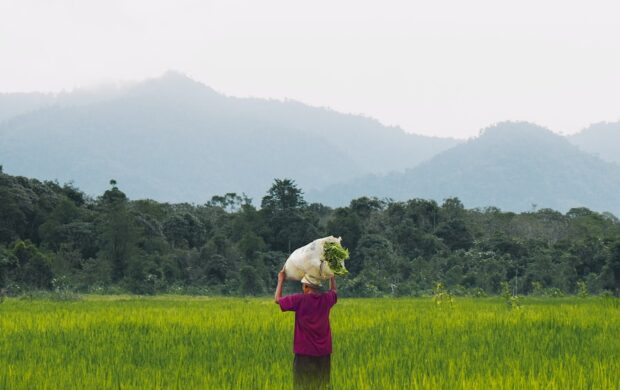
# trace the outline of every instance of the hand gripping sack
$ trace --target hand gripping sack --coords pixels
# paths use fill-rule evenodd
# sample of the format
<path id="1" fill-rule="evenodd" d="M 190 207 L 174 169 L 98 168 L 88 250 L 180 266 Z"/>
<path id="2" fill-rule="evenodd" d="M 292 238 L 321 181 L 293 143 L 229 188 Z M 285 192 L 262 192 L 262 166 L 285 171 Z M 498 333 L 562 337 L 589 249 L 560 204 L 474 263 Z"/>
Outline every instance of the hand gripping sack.
<path id="1" fill-rule="evenodd" d="M 340 243 L 342 238 L 330 236 L 324 238 L 318 239 L 302 247 L 295 250 L 288 258 L 285 263 L 284 268 L 287 278 L 291 280 L 300 280 L 307 275 L 312 279 L 319 280 L 326 280 L 331 278 L 334 274 L 327 261 L 322 260 L 324 248 L 324 244 L 329 242 Z"/>

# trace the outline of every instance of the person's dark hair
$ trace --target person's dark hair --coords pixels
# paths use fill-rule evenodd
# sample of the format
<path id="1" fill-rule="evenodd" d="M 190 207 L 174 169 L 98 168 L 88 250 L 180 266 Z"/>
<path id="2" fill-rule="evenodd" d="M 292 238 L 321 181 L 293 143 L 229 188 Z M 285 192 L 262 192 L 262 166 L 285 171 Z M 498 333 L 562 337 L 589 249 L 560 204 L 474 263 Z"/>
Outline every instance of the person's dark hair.
<path id="1" fill-rule="evenodd" d="M 317 286 L 309 283 L 302 283 L 302 286 L 306 286 L 316 291 L 322 291 L 322 287 L 321 286 Z"/>

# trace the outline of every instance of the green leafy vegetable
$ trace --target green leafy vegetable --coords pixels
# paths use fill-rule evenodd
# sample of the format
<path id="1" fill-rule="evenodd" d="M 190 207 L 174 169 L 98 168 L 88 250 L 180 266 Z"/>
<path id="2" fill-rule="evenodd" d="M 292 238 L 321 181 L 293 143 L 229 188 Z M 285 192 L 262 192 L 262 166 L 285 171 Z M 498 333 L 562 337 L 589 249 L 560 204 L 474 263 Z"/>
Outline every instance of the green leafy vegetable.
<path id="1" fill-rule="evenodd" d="M 340 243 L 329 242 L 324 244 L 323 259 L 328 262 L 330 268 L 336 276 L 337 275 L 342 276 L 348 273 L 344 265 L 344 260 L 349 259 L 349 252 L 347 248 L 342 247 Z"/>

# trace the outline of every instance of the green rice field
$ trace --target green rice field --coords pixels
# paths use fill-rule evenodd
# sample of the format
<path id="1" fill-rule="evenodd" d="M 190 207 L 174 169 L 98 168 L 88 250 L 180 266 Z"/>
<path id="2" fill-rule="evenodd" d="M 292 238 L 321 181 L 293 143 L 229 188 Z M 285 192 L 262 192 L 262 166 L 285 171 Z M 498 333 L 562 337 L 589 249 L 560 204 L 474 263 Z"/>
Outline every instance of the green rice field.
<path id="1" fill-rule="evenodd" d="M 7 299 L 0 306 L 0 389 L 284 389 L 292 387 L 292 345 L 294 314 L 281 312 L 269 298 L 218 298 L 163 296 L 146 298 L 125 296 L 89 296 L 77 301 L 55 301 L 40 299 Z M 332 358 L 332 385 L 334 389 L 470 389 L 612 389 L 620 387 L 620 307 L 616 298 L 589 297 L 591 298 L 526 298 L 522 307 L 510 310 L 500 298 L 457 298 L 452 307 L 438 307 L 431 298 L 340 299 L 331 314 L 334 351 Z"/>

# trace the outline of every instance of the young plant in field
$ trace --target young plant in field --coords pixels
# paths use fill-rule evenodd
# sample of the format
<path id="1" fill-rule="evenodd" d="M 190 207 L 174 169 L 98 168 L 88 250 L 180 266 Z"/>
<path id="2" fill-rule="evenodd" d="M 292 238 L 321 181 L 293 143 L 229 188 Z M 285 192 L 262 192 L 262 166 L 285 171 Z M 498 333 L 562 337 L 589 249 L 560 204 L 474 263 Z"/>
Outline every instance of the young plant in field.
<path id="1" fill-rule="evenodd" d="M 433 300 L 437 306 L 437 307 L 441 307 L 449 305 L 451 308 L 453 307 L 454 299 L 452 295 L 447 291 L 444 285 L 440 282 L 436 282 L 435 286 L 433 289 Z"/>
<path id="2" fill-rule="evenodd" d="M 521 298 L 522 297 L 514 295 L 516 296 L 511 296 L 509 301 L 508 304 L 511 310 L 512 309 L 517 309 L 521 308 Z"/>
<path id="3" fill-rule="evenodd" d="M 509 283 L 507 281 L 503 281 L 500 283 L 501 291 L 501 295 L 504 300 L 509 300 L 512 295 L 510 291 Z"/>
<path id="4" fill-rule="evenodd" d="M 578 281 L 577 284 L 577 293 L 580 298 L 586 298 L 589 294 L 587 284 L 585 281 Z"/>
<path id="5" fill-rule="evenodd" d="M 521 298 L 518 296 L 511 293 L 509 284 L 506 280 L 500 283 L 501 287 L 501 295 L 509 309 L 517 309 L 521 307 Z"/>

